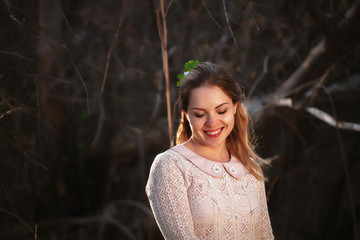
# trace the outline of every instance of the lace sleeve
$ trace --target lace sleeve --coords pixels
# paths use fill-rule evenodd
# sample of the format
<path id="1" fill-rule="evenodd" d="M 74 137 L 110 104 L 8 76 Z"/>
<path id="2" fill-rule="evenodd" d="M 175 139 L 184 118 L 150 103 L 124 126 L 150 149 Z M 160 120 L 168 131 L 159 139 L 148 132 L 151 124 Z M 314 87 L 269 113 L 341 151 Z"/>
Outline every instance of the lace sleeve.
<path id="1" fill-rule="evenodd" d="M 193 222 L 188 200 L 186 182 L 183 174 L 177 165 L 175 160 L 165 153 L 156 157 L 150 171 L 148 182 L 146 188 L 146 192 L 148 196 L 152 210 L 158 225 L 165 239 L 197 239 L 194 232 Z"/>
<path id="2" fill-rule="evenodd" d="M 265 191 L 265 186 L 264 181 L 258 181 L 259 183 L 258 189 L 260 208 L 261 208 L 260 217 L 257 227 L 257 231 L 256 232 L 257 236 L 256 239 L 266 240 L 273 239 L 274 239 L 273 232 L 272 234 L 272 229 L 268 212 Z"/>

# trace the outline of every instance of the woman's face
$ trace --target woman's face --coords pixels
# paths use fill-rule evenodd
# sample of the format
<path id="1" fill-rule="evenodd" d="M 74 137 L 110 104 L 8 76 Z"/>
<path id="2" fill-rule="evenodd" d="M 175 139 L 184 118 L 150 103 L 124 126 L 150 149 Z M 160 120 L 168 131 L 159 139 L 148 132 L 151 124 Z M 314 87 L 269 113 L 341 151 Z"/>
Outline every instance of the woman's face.
<path id="1" fill-rule="evenodd" d="M 202 86 L 192 90 L 190 94 L 189 101 L 188 112 L 185 113 L 190 125 L 192 133 L 191 139 L 195 145 L 214 147 L 226 147 L 226 139 L 234 127 L 234 115 L 236 111 L 237 103 L 233 104 L 231 99 L 219 86 Z"/>

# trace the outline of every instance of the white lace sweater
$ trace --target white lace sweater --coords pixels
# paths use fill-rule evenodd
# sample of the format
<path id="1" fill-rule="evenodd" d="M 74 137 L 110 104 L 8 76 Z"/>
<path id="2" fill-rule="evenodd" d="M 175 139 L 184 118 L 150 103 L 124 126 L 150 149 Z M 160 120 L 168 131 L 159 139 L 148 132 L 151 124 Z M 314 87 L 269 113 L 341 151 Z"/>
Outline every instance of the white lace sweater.
<path id="1" fill-rule="evenodd" d="M 229 162 L 223 163 L 211 161 L 198 155 L 182 145 L 178 145 L 156 157 L 151 168 L 146 190 L 156 221 L 165 239 L 177 240 L 182 239 L 252 239 L 274 239 L 267 208 L 265 193 L 264 182 L 256 179 L 252 174 L 248 173 L 241 163 L 233 156 Z"/>

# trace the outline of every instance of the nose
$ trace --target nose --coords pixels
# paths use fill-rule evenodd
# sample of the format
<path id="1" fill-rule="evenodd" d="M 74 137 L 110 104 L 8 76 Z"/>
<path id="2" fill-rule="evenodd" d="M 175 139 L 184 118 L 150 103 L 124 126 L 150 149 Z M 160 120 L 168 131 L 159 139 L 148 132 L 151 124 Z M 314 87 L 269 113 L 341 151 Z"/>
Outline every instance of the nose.
<path id="1" fill-rule="evenodd" d="M 206 121 L 206 125 L 209 127 L 212 127 L 216 125 L 216 116 L 215 116 L 212 114 L 208 114 L 207 117 Z"/>

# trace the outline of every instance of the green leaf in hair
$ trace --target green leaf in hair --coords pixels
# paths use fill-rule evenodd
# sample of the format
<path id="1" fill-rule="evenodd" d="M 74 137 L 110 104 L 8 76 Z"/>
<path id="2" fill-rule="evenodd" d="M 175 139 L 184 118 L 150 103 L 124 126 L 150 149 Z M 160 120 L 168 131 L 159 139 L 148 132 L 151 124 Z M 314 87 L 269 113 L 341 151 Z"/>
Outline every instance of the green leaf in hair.
<path id="1" fill-rule="evenodd" d="M 179 80 L 178 79 L 177 83 L 178 88 L 181 84 L 182 79 L 195 67 L 200 64 L 198 60 L 193 61 L 195 60 L 191 60 L 187 62 L 184 67 L 185 67 L 185 72 L 182 74 L 178 74 L 177 77 Z"/>

